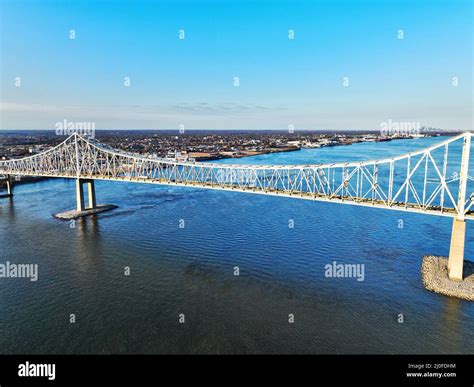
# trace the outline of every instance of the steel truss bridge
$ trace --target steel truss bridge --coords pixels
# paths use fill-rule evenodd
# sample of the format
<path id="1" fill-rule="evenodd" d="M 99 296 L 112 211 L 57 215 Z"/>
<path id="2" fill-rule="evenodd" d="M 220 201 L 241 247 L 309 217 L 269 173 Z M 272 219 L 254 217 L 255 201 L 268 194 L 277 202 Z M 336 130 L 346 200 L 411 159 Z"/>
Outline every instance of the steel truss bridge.
<path id="1" fill-rule="evenodd" d="M 25 158 L 0 161 L 0 174 L 7 177 L 8 194 L 12 194 L 11 176 L 38 176 L 77 179 L 78 212 L 85 211 L 82 183 L 89 183 L 89 208 L 95 208 L 95 189 L 93 184 L 95 180 L 110 180 L 181 186 L 262 194 L 404 211 L 443 216 L 454 217 L 450 256 L 451 269 L 461 253 L 461 279 L 464 246 L 465 220 L 474 220 L 474 192 L 472 188 L 473 176 L 469 175 L 470 152 L 472 133 L 466 132 L 427 148 L 394 157 L 371 161 L 304 165 L 241 165 L 194 162 L 180 162 L 172 160 L 139 156 L 113 149 L 96 141 L 75 133 L 58 145 L 44 152 Z M 459 277 L 452 268 L 451 278 Z"/>

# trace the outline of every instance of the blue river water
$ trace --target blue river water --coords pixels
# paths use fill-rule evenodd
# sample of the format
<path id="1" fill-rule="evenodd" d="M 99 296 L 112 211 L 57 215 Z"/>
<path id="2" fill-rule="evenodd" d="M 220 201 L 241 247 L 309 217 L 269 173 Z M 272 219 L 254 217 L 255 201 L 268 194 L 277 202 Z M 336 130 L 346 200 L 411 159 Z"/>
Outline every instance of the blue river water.
<path id="1" fill-rule="evenodd" d="M 448 255 L 452 219 L 448 218 L 386 210 L 251 194 L 117 182 L 96 182 L 98 202 L 117 204 L 118 209 L 71 223 L 53 218 L 52 214 L 75 208 L 75 184 L 74 180 L 53 179 L 16 186 L 13 200 L 0 199 L 0 263 L 35 263 L 39 268 L 38 282 L 15 278 L 0 278 L 0 353 L 306 353 L 337 354 L 360 353 L 474 353 L 474 303 L 446 297 L 424 290 L 420 276 L 421 259 L 425 254 Z M 433 138 L 362 144 L 266 155 L 220 162 L 255 164 L 298 164 L 371 159 L 391 156 L 425 147 L 441 140 Z M 365 264 L 364 280 L 325 277 L 325 265 L 334 263 Z M 474 226 L 467 222 L 466 258 L 474 260 Z M 289 315 L 294 316 L 294 322 L 289 324 Z M 130 275 L 125 275 L 126 266 L 130 268 Z"/>

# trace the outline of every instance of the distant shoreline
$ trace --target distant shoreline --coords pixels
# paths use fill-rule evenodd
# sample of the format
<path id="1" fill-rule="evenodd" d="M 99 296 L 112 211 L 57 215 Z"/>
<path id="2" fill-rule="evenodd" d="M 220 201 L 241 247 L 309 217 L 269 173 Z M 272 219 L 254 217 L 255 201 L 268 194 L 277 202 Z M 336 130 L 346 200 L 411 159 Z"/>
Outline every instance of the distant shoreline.
<path id="1" fill-rule="evenodd" d="M 238 153 L 230 155 L 221 154 L 215 155 L 210 155 L 194 157 L 194 162 L 205 162 L 232 159 L 241 159 L 245 158 L 277 153 L 295 152 L 304 149 L 318 149 L 331 147 L 346 146 L 360 143 L 389 142 L 395 140 L 401 140 L 414 139 L 414 137 L 397 137 L 393 138 L 386 138 L 374 140 L 366 140 L 362 138 L 358 138 L 356 141 L 321 144 L 320 146 L 316 147 L 295 146 L 276 148 L 270 148 L 260 151 L 238 151 Z M 21 176 L 21 180 L 13 182 L 16 184 L 24 184 L 49 179 L 51 177 Z M 0 187 L 5 187 L 6 185 L 5 181 L 0 180 Z M 117 148 L 115 149 L 126 152 L 128 151 Z M 426 136 L 421 138 L 427 138 Z"/>

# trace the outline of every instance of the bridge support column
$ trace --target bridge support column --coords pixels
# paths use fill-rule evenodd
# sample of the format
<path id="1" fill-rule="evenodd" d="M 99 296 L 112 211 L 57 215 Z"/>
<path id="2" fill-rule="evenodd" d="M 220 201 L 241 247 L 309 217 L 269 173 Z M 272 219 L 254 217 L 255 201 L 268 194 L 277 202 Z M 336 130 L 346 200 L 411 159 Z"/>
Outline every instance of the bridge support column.
<path id="1" fill-rule="evenodd" d="M 110 204 L 97 205 L 95 189 L 95 180 L 91 179 L 76 178 L 76 196 L 77 204 L 76 208 L 77 209 L 55 214 L 54 216 L 59 219 L 68 220 L 79 218 L 111 210 L 118 207 L 117 206 Z M 84 185 L 86 185 L 88 202 L 85 201 L 85 192 Z"/>
<path id="2" fill-rule="evenodd" d="M 13 195 L 13 182 L 10 175 L 6 175 L 4 179 L 1 179 L 5 181 L 6 187 L 6 194 L 0 194 L 0 198 L 5 198 L 12 197 Z"/>
<path id="3" fill-rule="evenodd" d="M 6 181 L 7 195 L 8 197 L 12 197 L 13 195 L 13 183 L 10 175 L 8 175 Z"/>
<path id="4" fill-rule="evenodd" d="M 81 212 L 87 209 L 94 209 L 97 207 L 96 200 L 95 187 L 94 180 L 84 179 L 76 179 L 76 191 L 77 207 L 77 211 Z M 87 184 L 88 198 L 88 207 L 85 206 L 84 193 L 84 184 Z"/>
<path id="5" fill-rule="evenodd" d="M 465 238 L 466 226 L 466 221 L 455 218 L 453 222 L 451 239 L 448 266 L 448 277 L 452 280 L 460 281 L 463 280 L 464 251 Z"/>
<path id="6" fill-rule="evenodd" d="M 97 207 L 96 203 L 95 184 L 94 180 L 89 180 L 88 182 L 87 180 L 88 198 L 88 208 L 90 209 L 94 209 Z"/>
<path id="7" fill-rule="evenodd" d="M 459 180 L 458 203 L 458 213 L 453 222 L 448 265 L 448 276 L 451 280 L 462 281 L 463 277 L 464 254 L 465 234 L 466 228 L 465 213 L 468 173 L 470 152 L 471 140 L 471 133 L 466 133 L 464 139 L 461 163 Z"/>
<path id="8" fill-rule="evenodd" d="M 84 197 L 83 182 L 81 179 L 77 179 L 76 182 L 76 193 L 77 207 L 77 211 L 84 211 L 85 209 Z"/>

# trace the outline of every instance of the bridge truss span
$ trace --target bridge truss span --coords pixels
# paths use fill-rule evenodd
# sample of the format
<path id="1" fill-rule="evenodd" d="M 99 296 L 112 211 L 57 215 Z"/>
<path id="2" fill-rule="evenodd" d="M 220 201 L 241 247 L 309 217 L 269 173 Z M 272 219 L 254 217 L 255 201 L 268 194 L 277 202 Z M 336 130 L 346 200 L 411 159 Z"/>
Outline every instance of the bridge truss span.
<path id="1" fill-rule="evenodd" d="M 474 218 L 474 196 L 472 188 L 473 177 L 469 175 L 470 150 L 472 133 L 464 133 L 424 149 L 390 158 L 369 161 L 303 165 L 246 165 L 194 162 L 184 162 L 139 156 L 116 150 L 75 133 L 58 145 L 45 152 L 27 158 L 0 161 L 0 174 L 125 181 L 185 186 L 246 192 L 375 207 L 470 219 Z"/>

